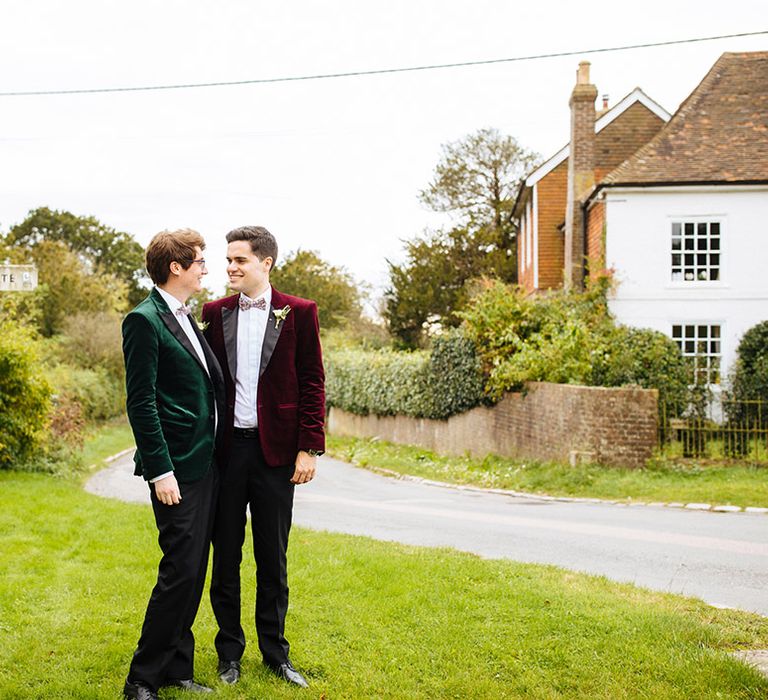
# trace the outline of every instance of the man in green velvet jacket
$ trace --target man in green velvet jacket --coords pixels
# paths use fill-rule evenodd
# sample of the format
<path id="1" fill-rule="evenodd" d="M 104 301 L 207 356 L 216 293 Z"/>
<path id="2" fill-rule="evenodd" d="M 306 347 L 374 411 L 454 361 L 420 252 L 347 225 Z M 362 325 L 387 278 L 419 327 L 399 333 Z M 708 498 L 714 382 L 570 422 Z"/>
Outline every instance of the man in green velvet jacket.
<path id="1" fill-rule="evenodd" d="M 152 700 L 162 686 L 175 686 L 198 692 L 211 692 L 193 681 L 194 638 L 191 629 L 201 598 L 207 566 L 218 479 L 214 454 L 217 441 L 217 417 L 224 415 L 224 386 L 221 368 L 184 302 L 200 289 L 206 270 L 202 253 L 205 243 L 198 232 L 187 229 L 157 234 L 146 249 L 146 267 L 155 285 L 149 296 L 125 317 L 123 324 L 123 347 L 126 370 L 127 412 L 136 442 L 135 473 L 147 480 L 162 553 L 157 580 L 147 608 L 141 634 L 124 689 L 124 697 Z"/>

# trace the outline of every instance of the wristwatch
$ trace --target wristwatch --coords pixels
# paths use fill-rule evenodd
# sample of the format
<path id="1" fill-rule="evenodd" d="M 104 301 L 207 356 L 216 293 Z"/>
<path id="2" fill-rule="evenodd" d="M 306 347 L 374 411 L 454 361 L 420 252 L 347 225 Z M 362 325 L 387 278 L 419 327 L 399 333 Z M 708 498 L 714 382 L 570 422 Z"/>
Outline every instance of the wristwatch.
<path id="1" fill-rule="evenodd" d="M 320 456 L 325 453 L 321 450 L 308 449 L 304 451 L 312 457 L 316 457 Z"/>

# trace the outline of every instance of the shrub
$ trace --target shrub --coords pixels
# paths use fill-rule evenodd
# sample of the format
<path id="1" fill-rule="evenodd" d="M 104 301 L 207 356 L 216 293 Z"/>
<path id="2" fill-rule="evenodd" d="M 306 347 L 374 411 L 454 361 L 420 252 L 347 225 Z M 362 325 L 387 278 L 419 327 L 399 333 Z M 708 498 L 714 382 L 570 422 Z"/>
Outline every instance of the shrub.
<path id="1" fill-rule="evenodd" d="M 407 415 L 415 417 L 444 418 L 476 406 L 483 401 L 482 376 L 473 345 L 464 335 L 454 332 L 438 339 L 432 351 L 401 352 L 391 350 L 365 351 L 354 348 L 328 352 L 326 365 L 327 373 L 326 387 L 329 405 L 360 415 Z"/>
<path id="2" fill-rule="evenodd" d="M 40 375 L 37 353 L 33 335 L 17 325 L 7 322 L 0 325 L 0 468 L 20 468 L 36 456 L 42 444 L 50 404 L 51 388 Z"/>
<path id="3" fill-rule="evenodd" d="M 486 376 L 486 392 L 497 398 L 506 391 L 519 390 L 526 381 L 543 381 L 601 386 L 635 385 L 658 389 L 660 403 L 673 403 L 678 413 L 685 407 L 689 373 L 676 343 L 659 332 L 615 325 L 605 302 L 608 280 L 603 277 L 584 293 L 556 293 L 528 298 L 519 290 L 498 282 L 485 282 L 477 290 L 473 303 L 461 314 L 465 321 L 465 331 L 478 348 Z"/>
<path id="4" fill-rule="evenodd" d="M 676 343 L 662 333 L 654 330 L 617 326 L 606 332 L 603 346 L 593 352 L 593 371 L 590 383 L 601 386 L 614 386 L 635 385 L 645 388 L 656 388 L 659 392 L 659 403 L 678 415 L 686 408 L 690 400 L 689 378 L 690 371 Z"/>
<path id="5" fill-rule="evenodd" d="M 50 435 L 54 438 L 75 447 L 82 447 L 83 439 L 83 430 L 85 426 L 85 421 L 81 405 L 69 396 L 64 395 L 57 398 L 50 416 Z"/>
<path id="6" fill-rule="evenodd" d="M 74 363 L 85 369 L 104 369 L 114 378 L 120 382 L 124 382 L 124 367 L 122 351 L 121 318 L 116 312 L 100 311 L 102 312 L 79 313 L 65 320 L 63 326 L 63 336 L 61 340 L 61 347 L 67 363 Z"/>
<path id="7" fill-rule="evenodd" d="M 743 424 L 765 426 L 768 422 L 768 407 L 762 404 L 768 401 L 768 321 L 763 321 L 746 331 L 737 348 L 737 356 L 730 377 L 730 389 L 726 398 L 725 407 L 729 420 Z"/>
<path id="8" fill-rule="evenodd" d="M 431 405 L 430 410 L 424 415 L 433 418 L 445 418 L 466 411 L 485 401 L 482 368 L 473 343 L 461 331 L 453 330 L 435 339 L 426 371 L 427 396 Z"/>
<path id="9" fill-rule="evenodd" d="M 64 403 L 73 401 L 80 406 L 84 418 L 88 421 L 105 420 L 122 414 L 125 409 L 125 395 L 123 381 L 113 376 L 104 368 L 85 369 L 67 365 L 59 364 L 47 369 L 46 372 L 49 382 L 53 386 L 58 400 Z"/>
<path id="10" fill-rule="evenodd" d="M 3 323 L 12 323 L 30 328 L 36 328 L 42 323 L 43 311 L 47 290 L 43 285 L 32 291 L 17 291 L 0 293 L 0 319 L 3 319 Z"/>
<path id="11" fill-rule="evenodd" d="M 506 391 L 519 390 L 526 381 L 591 384 L 593 354 L 602 336 L 613 327 L 605 303 L 603 285 L 598 285 L 585 293 L 561 293 L 527 298 L 519 289 L 496 281 L 484 281 L 475 291 L 473 302 L 461 315 L 465 322 L 465 332 L 478 349 L 486 379 L 486 392 L 496 399 Z"/>

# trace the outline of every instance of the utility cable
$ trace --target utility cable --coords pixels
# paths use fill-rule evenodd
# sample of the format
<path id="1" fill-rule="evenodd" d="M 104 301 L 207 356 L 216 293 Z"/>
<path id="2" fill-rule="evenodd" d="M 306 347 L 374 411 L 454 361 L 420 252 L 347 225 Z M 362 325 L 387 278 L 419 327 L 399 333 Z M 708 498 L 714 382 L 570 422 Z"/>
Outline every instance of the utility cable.
<path id="1" fill-rule="evenodd" d="M 526 56 L 439 64 L 392 68 L 352 71 L 334 73 L 216 82 L 116 87 L 51 90 L 32 90 L 0 92 L 0 97 L 64 95 L 173 90 L 250 85 L 332 79 L 446 69 L 538 60 L 543 59 L 661 47 L 763 35 L 768 34 L 768 30 L 742 33 L 612 47 L 531 55 Z"/>

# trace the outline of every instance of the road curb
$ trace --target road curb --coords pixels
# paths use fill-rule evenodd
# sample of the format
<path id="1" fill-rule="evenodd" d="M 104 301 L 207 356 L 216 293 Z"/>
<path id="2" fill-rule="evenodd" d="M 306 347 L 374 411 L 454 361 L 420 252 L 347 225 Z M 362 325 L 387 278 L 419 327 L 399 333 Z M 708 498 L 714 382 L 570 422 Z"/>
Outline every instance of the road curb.
<path id="1" fill-rule="evenodd" d="M 764 676 L 768 678 L 768 649 L 758 649 L 754 650 L 742 650 L 731 652 L 731 656 L 753 667 Z"/>
<path id="2" fill-rule="evenodd" d="M 554 496 L 504 489 L 480 487 L 439 481 L 400 473 L 386 468 L 370 466 L 361 467 L 373 472 L 396 479 L 415 482 L 437 487 L 484 493 L 490 493 L 507 496 L 547 501 L 608 504 L 623 507 L 679 508 L 684 510 L 720 513 L 739 513 L 755 515 L 768 515 L 768 508 L 749 506 L 745 507 L 730 505 L 724 505 L 701 503 L 623 501 L 595 498 Z"/>
<path id="3" fill-rule="evenodd" d="M 128 448 L 108 457 L 103 460 L 104 464 L 109 464 L 132 452 L 136 449 L 134 445 L 133 447 Z"/>

